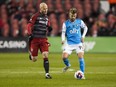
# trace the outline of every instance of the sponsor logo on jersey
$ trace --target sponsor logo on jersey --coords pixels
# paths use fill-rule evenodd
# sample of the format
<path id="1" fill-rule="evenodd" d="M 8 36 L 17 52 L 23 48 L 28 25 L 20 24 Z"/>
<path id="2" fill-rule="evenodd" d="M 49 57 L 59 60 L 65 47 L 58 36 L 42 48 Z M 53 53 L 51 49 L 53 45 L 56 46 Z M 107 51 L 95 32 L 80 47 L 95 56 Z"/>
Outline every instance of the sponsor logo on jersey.
<path id="1" fill-rule="evenodd" d="M 70 34 L 79 33 L 79 32 L 80 31 L 75 28 L 74 28 L 68 32 L 70 32 Z"/>

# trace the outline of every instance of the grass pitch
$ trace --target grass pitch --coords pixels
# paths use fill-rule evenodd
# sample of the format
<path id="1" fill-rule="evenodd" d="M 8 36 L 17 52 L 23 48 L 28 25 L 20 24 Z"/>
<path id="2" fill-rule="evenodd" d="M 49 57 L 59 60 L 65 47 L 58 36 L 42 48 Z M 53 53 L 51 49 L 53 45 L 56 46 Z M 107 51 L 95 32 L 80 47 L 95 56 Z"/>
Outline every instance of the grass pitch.
<path id="1" fill-rule="evenodd" d="M 79 70 L 79 66 L 78 59 L 76 55 L 77 54 L 72 54 L 69 58 L 70 61 L 72 66 L 71 67 L 66 73 L 62 73 L 62 69 L 64 66 L 64 65 L 61 58 L 61 54 L 59 53 L 51 53 L 49 54 L 50 68 L 50 74 L 52 75 L 53 79 L 45 79 L 43 66 L 43 62 L 41 54 L 39 54 L 37 62 L 31 62 L 28 57 L 28 53 L 10 54 L 7 53 L 3 54 L 1 52 L 0 57 L 0 87 L 116 87 L 116 54 L 85 54 L 85 59 L 86 67 L 85 74 L 86 80 L 76 80 L 74 77 L 74 72 L 77 70 Z"/>

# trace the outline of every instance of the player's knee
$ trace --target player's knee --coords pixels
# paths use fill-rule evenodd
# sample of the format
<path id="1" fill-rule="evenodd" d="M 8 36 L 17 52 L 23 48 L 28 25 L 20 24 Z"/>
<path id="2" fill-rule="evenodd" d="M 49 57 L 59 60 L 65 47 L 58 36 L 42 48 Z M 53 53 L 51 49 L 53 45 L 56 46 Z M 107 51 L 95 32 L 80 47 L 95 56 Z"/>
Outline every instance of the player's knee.
<path id="1" fill-rule="evenodd" d="M 68 56 L 68 53 L 63 53 L 62 56 L 63 59 L 68 58 L 69 54 Z"/>
<path id="2" fill-rule="evenodd" d="M 78 52 L 78 57 L 81 58 L 83 58 L 84 54 L 83 52 L 79 53 Z"/>
<path id="3" fill-rule="evenodd" d="M 43 52 L 42 54 L 43 58 L 48 58 L 48 52 Z"/>
<path id="4" fill-rule="evenodd" d="M 33 56 L 31 57 L 33 62 L 36 62 L 37 60 L 37 56 Z"/>

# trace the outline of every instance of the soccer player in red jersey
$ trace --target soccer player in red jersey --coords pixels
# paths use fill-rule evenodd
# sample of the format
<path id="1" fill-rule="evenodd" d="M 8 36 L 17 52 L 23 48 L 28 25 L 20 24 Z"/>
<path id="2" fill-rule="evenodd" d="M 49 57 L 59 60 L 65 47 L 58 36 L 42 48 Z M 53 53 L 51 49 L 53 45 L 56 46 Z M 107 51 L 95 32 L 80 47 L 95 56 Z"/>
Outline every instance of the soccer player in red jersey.
<path id="1" fill-rule="evenodd" d="M 30 18 L 28 25 L 27 23 L 27 27 L 29 38 L 29 51 L 30 55 L 29 56 L 30 60 L 32 60 L 34 62 L 37 60 L 38 52 L 39 49 L 42 54 L 43 60 L 44 60 L 43 64 L 45 71 L 46 74 L 45 75 L 46 79 L 50 79 L 52 78 L 49 73 L 49 63 L 48 59 L 49 47 L 50 44 L 48 43 L 47 36 L 47 32 L 51 32 L 52 31 L 52 27 L 50 26 L 50 22 L 47 15 L 48 8 L 47 4 L 42 2 L 39 7 L 40 7 L 40 11 L 39 11 L 33 15 L 32 14 L 31 20 Z"/>

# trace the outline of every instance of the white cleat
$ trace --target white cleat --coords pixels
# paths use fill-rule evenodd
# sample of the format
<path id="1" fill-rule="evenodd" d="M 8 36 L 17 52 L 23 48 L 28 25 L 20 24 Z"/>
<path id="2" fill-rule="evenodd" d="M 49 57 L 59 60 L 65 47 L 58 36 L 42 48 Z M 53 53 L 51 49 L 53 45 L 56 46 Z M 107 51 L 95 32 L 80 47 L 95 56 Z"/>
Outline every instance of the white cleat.
<path id="1" fill-rule="evenodd" d="M 71 66 L 67 66 L 63 68 L 63 72 L 66 72 L 70 67 Z"/>
<path id="2" fill-rule="evenodd" d="M 81 79 L 85 80 L 85 76 L 84 75 Z"/>
<path id="3" fill-rule="evenodd" d="M 52 78 L 49 73 L 46 73 L 45 78 L 48 79 L 52 79 Z"/>

